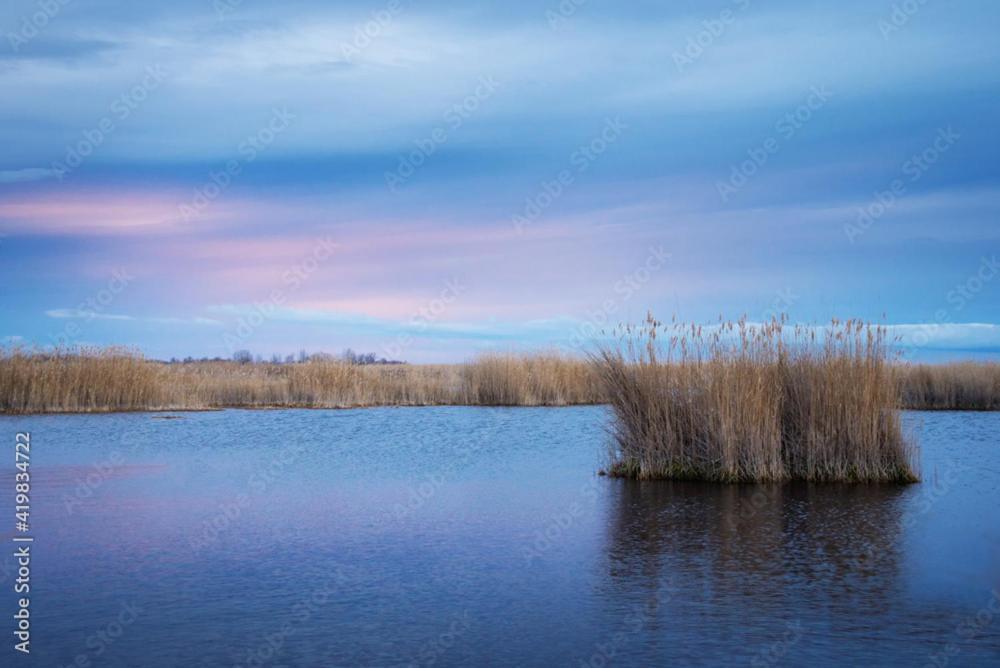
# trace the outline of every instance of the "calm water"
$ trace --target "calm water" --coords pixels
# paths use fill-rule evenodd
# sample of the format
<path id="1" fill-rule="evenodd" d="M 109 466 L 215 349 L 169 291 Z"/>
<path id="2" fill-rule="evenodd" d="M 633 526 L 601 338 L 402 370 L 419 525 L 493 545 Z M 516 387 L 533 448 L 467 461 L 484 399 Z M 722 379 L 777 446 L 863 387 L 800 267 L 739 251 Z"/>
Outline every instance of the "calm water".
<path id="1" fill-rule="evenodd" d="M 339 411 L 233 411 L 185 414 L 171 421 L 144 414 L 0 418 L 12 463 L 15 431 L 30 430 L 33 443 L 32 665 L 185 666 L 242 665 L 720 665 L 999 665 L 1000 649 L 1000 414 L 912 413 L 905 419 L 922 440 L 924 484 L 905 487 L 816 485 L 746 486 L 624 482 L 597 477 L 608 416 L 602 407 L 559 409 L 413 408 Z M 10 644 L 13 564 L 7 548 L 0 569 Z M 5 490 L 14 483 L 7 465 Z"/>

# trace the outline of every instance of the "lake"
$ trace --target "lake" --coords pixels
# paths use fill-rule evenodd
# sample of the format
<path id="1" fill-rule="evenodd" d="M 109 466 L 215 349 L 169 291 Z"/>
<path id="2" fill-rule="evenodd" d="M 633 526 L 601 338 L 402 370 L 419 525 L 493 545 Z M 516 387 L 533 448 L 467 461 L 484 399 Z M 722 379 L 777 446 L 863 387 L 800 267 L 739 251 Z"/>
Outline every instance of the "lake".
<path id="1" fill-rule="evenodd" d="M 14 432 L 32 432 L 32 652 L 28 666 L 535 665 L 1000 665 L 1000 420 L 998 413 L 906 413 L 905 424 L 922 443 L 922 484 L 904 486 L 822 484 L 738 485 L 610 480 L 596 475 L 604 459 L 608 413 L 604 407 L 534 408 L 431 407 L 348 410 L 267 410 L 163 414 L 61 415 L 0 418 L 9 449 L 2 496 L 13 514 Z M 10 644 L 16 565 L 7 548 L 0 567 Z M 13 516 L 3 538 L 11 546 Z"/>

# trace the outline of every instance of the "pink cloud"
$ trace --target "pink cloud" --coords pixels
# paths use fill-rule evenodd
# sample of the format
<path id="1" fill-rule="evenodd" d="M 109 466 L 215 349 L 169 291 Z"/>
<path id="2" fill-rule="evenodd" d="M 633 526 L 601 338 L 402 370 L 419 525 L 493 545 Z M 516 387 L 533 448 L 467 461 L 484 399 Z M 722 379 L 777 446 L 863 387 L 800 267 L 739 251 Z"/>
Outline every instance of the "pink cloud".
<path id="1" fill-rule="evenodd" d="M 182 214 L 182 206 L 189 203 L 192 195 L 184 190 L 164 188 L 137 188 L 125 190 L 44 190 L 0 200 L 0 223 L 7 232 L 54 235 L 99 235 L 129 233 L 133 234 L 174 232 L 199 228 L 217 227 L 219 223 L 246 221 L 262 214 L 260 204 L 247 200 L 222 197 L 207 207 L 201 215 L 188 219 Z"/>

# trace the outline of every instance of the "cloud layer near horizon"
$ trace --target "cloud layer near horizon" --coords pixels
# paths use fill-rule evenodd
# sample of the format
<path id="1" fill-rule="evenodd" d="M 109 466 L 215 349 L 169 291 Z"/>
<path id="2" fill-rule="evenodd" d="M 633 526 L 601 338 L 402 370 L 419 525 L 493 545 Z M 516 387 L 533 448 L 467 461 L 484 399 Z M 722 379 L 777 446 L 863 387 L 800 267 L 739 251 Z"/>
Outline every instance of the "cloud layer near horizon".
<path id="1" fill-rule="evenodd" d="M 898 14 L 891 2 L 851 2 L 825 7 L 788 2 L 644 3 L 478 3 L 473 7 L 399 1 L 341 6 L 296 1 L 278 10 L 247 2 L 67 3 L 33 32 L 34 2 L 16 2 L 1 26 L 0 82 L 10 91 L 0 115 L 0 254 L 11 274 L 0 297 L 0 335 L 45 345 L 55 340 L 135 344 L 155 356 L 228 354 L 240 318 L 269 305 L 271 315 L 239 342 L 263 353 L 348 347 L 378 349 L 408 341 L 403 356 L 417 361 L 458 359 L 488 347 L 560 345 L 589 323 L 640 319 L 647 309 L 701 321 L 783 311 L 802 323 L 850 316 L 936 328 L 926 348 L 996 351 L 997 288 L 997 117 L 1000 50 L 992 34 L 1000 9 L 985 2 L 952 7 L 927 3 L 911 14 Z M 66 318 L 91 312 L 118 270 L 133 277 L 100 308 L 104 317 Z"/>

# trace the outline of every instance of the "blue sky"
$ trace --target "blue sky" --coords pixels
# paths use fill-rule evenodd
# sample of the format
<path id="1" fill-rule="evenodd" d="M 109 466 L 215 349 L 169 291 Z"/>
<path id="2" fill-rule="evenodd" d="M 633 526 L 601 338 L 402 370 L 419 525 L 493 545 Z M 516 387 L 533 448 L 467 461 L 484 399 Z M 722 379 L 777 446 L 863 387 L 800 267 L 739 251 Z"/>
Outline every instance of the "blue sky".
<path id="1" fill-rule="evenodd" d="M 997 132 L 1000 50 L 995 35 L 1000 8 L 989 2 L 631 2 L 475 3 L 413 2 L 329 3 L 222 0 L 162 3 L 7 2 L 0 18 L 0 147 L 0 255 L 6 271 L 0 294 L 0 340 L 28 345 L 131 344 L 156 357 L 227 355 L 237 346 L 265 354 L 351 347 L 414 361 L 457 361 L 486 349 L 581 348 L 603 326 L 655 314 L 699 321 L 787 312 L 794 322 L 822 323 L 833 317 L 858 317 L 891 323 L 917 358 L 993 356 L 1000 350 Z"/>

